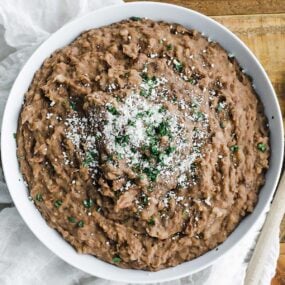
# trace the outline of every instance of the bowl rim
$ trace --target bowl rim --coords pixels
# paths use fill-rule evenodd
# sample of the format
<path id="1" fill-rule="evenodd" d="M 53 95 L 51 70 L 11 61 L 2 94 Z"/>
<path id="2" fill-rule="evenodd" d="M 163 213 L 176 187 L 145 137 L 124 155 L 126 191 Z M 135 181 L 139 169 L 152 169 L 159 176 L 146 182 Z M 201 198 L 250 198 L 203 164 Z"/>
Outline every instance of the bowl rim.
<path id="1" fill-rule="evenodd" d="M 10 194 L 17 209 L 23 219 L 35 236 L 49 249 L 67 263 L 92 275 L 114 281 L 144 283 L 168 281 L 174 280 L 197 272 L 211 265 L 237 245 L 251 230 L 258 219 L 266 210 L 271 200 L 275 190 L 282 167 L 284 143 L 283 138 L 280 142 L 280 157 L 275 164 L 276 171 L 271 188 L 272 189 L 264 204 L 257 209 L 258 204 L 251 216 L 255 213 L 255 219 L 251 218 L 249 225 L 242 233 L 234 234 L 241 225 L 240 223 L 223 243 L 217 247 L 219 251 L 212 250 L 201 256 L 193 260 L 185 262 L 175 267 L 161 270 L 157 272 L 152 272 L 130 269 L 123 269 L 102 261 L 97 258 L 85 255 L 87 264 L 90 257 L 96 261 L 98 266 L 106 267 L 106 271 L 95 272 L 96 270 L 88 268 L 85 264 L 81 264 L 74 260 L 75 255 L 79 255 L 74 251 L 73 255 L 70 251 L 66 253 L 67 247 L 62 244 L 70 246 L 59 234 L 51 240 L 47 239 L 43 232 L 50 233 L 55 230 L 46 225 L 49 229 L 38 228 L 29 218 L 30 216 L 26 213 L 22 203 L 18 198 L 15 188 L 25 183 L 21 180 L 18 185 L 10 172 L 11 170 L 20 172 L 9 161 L 11 157 L 11 153 L 16 151 L 15 143 L 11 145 L 11 140 L 7 131 L 10 130 L 8 122 L 10 118 L 10 109 L 14 110 L 12 107 L 14 98 L 21 80 L 24 75 L 23 73 L 29 69 L 33 62 L 42 51 L 47 48 L 52 53 L 58 48 L 48 48 L 49 44 L 70 28 L 80 24 L 91 17 L 96 18 L 96 15 L 107 13 L 113 10 L 135 7 L 143 8 L 148 7 L 155 9 L 163 8 L 167 7 L 175 12 L 183 11 L 190 16 L 196 16 L 203 19 L 224 33 L 229 35 L 249 56 L 257 66 L 261 74 L 264 78 L 268 87 L 272 102 L 277 112 L 275 115 L 278 129 L 275 133 L 279 132 L 280 136 L 284 138 L 282 117 L 276 94 L 268 77 L 264 69 L 255 56 L 243 42 L 228 29 L 214 20 L 198 12 L 176 5 L 157 2 L 134 2 L 130 3 L 122 3 L 109 6 L 96 10 L 78 18 L 68 23 L 62 27 L 53 34 L 38 47 L 24 65 L 14 82 L 7 100 L 3 116 L 1 136 L 1 151 L 3 171 Z M 191 267 L 198 259 L 203 260 L 202 264 Z M 191 26 L 191 20 L 188 20 L 189 26 Z M 182 270 L 178 271 L 181 266 L 184 266 Z M 25 94 L 21 94 L 22 101 Z M 38 70 L 34 65 L 32 69 Z M 163 272 L 168 272 L 164 277 Z M 96 26 L 96 20 L 94 20 L 94 26 Z M 57 241 L 58 237 L 63 241 Z M 231 236 L 231 242 L 227 242 Z M 56 240 L 58 244 L 52 244 Z M 62 245 L 65 249 L 60 249 Z M 208 259 L 203 257 L 207 255 Z M 108 275 L 105 274 L 109 271 Z"/>

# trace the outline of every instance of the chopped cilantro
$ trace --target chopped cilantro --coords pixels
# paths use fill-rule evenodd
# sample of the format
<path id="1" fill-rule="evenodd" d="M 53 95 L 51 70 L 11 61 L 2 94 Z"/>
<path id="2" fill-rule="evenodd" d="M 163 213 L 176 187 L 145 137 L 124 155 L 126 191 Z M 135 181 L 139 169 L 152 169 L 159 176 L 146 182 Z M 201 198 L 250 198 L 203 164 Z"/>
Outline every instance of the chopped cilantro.
<path id="1" fill-rule="evenodd" d="M 146 72 L 142 72 L 141 75 L 142 79 L 144 82 L 148 81 L 148 76 Z"/>
<path id="2" fill-rule="evenodd" d="M 119 115 L 120 114 L 114 106 L 107 106 L 107 110 L 112 114 L 115 115 Z"/>
<path id="3" fill-rule="evenodd" d="M 197 167 L 196 163 L 194 162 L 193 162 L 190 167 L 191 171 L 195 171 Z"/>
<path id="4" fill-rule="evenodd" d="M 157 133 L 161 136 L 170 136 L 171 132 L 170 131 L 170 127 L 168 123 L 169 122 L 163 121 L 159 124 L 159 125 L 156 130 L 157 130 Z"/>
<path id="5" fill-rule="evenodd" d="M 149 126 L 146 130 L 147 135 L 150 136 L 154 136 L 155 134 L 155 128 L 153 126 Z"/>
<path id="6" fill-rule="evenodd" d="M 151 76 L 153 77 L 147 81 L 149 82 L 146 82 L 150 85 L 153 85 L 157 83 L 157 78 L 155 76 Z"/>
<path id="7" fill-rule="evenodd" d="M 68 216 L 68 221 L 71 223 L 76 223 L 76 219 L 75 218 L 70 216 L 69 218 Z"/>
<path id="8" fill-rule="evenodd" d="M 194 117 L 195 121 L 199 121 L 197 122 L 202 121 L 205 119 L 205 114 L 203 112 L 199 111 L 194 113 Z"/>
<path id="9" fill-rule="evenodd" d="M 219 102 L 217 106 L 217 110 L 216 108 L 217 112 L 221 112 L 224 108 L 224 103 L 223 102 Z"/>
<path id="10" fill-rule="evenodd" d="M 143 89 L 140 91 L 140 95 L 144 97 L 148 97 L 147 91 Z"/>
<path id="11" fill-rule="evenodd" d="M 150 110 L 146 110 L 148 111 L 145 111 L 145 113 L 148 117 L 149 116 L 153 115 L 153 112 Z"/>
<path id="12" fill-rule="evenodd" d="M 143 113 L 145 112 L 139 112 L 136 114 L 136 118 L 143 118 L 145 114 Z"/>
<path id="13" fill-rule="evenodd" d="M 191 83 L 193 85 L 194 85 L 198 82 L 192 77 L 190 77 L 190 79 L 189 77 L 187 81 Z"/>
<path id="14" fill-rule="evenodd" d="M 146 72 L 142 72 L 141 75 L 142 81 L 148 86 L 144 86 L 142 90 L 140 91 L 140 95 L 144 97 L 149 97 L 152 93 L 153 87 L 154 89 L 156 82 L 157 84 L 157 78 L 154 76 L 153 76 L 150 78 Z"/>
<path id="15" fill-rule="evenodd" d="M 155 225 L 155 221 L 153 217 L 151 217 L 148 221 L 148 225 L 154 226 Z"/>
<path id="16" fill-rule="evenodd" d="M 136 151 L 138 150 L 134 147 L 131 147 L 131 151 L 134 153 L 138 152 Z"/>
<path id="17" fill-rule="evenodd" d="M 130 126 L 134 127 L 136 124 L 136 122 L 129 119 L 128 122 L 128 126 Z"/>
<path id="18" fill-rule="evenodd" d="M 35 196 L 35 200 L 38 202 L 42 202 L 43 200 L 42 194 L 41 193 L 37 193 Z"/>
<path id="19" fill-rule="evenodd" d="M 15 139 L 16 139 L 17 136 L 16 133 L 13 133 L 14 140 Z"/>
<path id="20" fill-rule="evenodd" d="M 83 160 L 83 165 L 84 167 L 88 167 L 97 157 L 96 153 L 92 151 L 87 151 L 85 155 L 84 162 Z"/>
<path id="21" fill-rule="evenodd" d="M 154 180 L 155 182 L 159 173 L 159 170 L 158 169 L 146 167 L 147 168 L 144 168 L 143 172 L 147 175 L 150 180 L 154 182 Z"/>
<path id="22" fill-rule="evenodd" d="M 173 49 L 173 48 L 172 44 L 168 44 L 167 47 L 168 52 L 169 51 Z"/>
<path id="23" fill-rule="evenodd" d="M 257 149 L 262 152 L 265 152 L 267 149 L 267 145 L 263 143 L 258 143 L 257 145 Z"/>
<path id="24" fill-rule="evenodd" d="M 129 126 L 135 126 L 135 121 L 129 119 L 127 123 Z"/>
<path id="25" fill-rule="evenodd" d="M 115 137 L 115 142 L 121 145 L 124 145 L 128 143 L 129 141 L 129 135 L 120 135 Z"/>
<path id="26" fill-rule="evenodd" d="M 90 197 L 89 199 L 85 199 L 83 202 L 84 207 L 89 209 L 90 208 L 94 205 L 94 203 L 92 199 Z"/>
<path id="27" fill-rule="evenodd" d="M 76 110 L 76 106 L 75 102 L 71 101 L 69 103 L 72 110 Z"/>
<path id="28" fill-rule="evenodd" d="M 166 112 L 166 108 L 163 106 L 162 105 L 158 111 L 159 113 L 163 113 Z"/>
<path id="29" fill-rule="evenodd" d="M 176 147 L 170 146 L 168 146 L 165 151 L 167 155 L 171 155 L 170 154 L 175 151 Z"/>
<path id="30" fill-rule="evenodd" d="M 159 155 L 159 152 L 157 146 L 153 145 L 150 146 L 150 151 L 152 155 Z"/>
<path id="31" fill-rule="evenodd" d="M 237 152 L 239 150 L 239 146 L 237 145 L 234 145 L 230 146 L 230 151 L 233 152 Z"/>
<path id="32" fill-rule="evenodd" d="M 84 221 L 80 220 L 77 224 L 77 226 L 81 228 L 84 227 Z"/>
<path id="33" fill-rule="evenodd" d="M 148 196 L 143 196 L 142 198 L 142 202 L 144 206 L 148 205 L 148 202 L 149 200 Z"/>
<path id="34" fill-rule="evenodd" d="M 115 263 L 119 263 L 123 260 L 120 258 L 121 257 L 117 255 L 113 257 L 112 261 Z"/>
<path id="35" fill-rule="evenodd" d="M 141 19 L 141 17 L 133 16 L 129 18 L 131 19 L 129 20 L 136 21 L 140 21 Z"/>
<path id="36" fill-rule="evenodd" d="M 166 156 L 164 153 L 160 153 L 158 156 L 158 162 L 163 162 Z"/>
<path id="37" fill-rule="evenodd" d="M 114 158 L 115 154 L 111 154 L 107 157 L 107 161 L 112 162 L 114 161 Z"/>
<path id="38" fill-rule="evenodd" d="M 174 68 L 175 70 L 180 73 L 183 71 L 183 64 L 179 61 L 176 59 L 173 60 Z"/>
<path id="39" fill-rule="evenodd" d="M 62 200 L 57 200 L 54 202 L 54 206 L 57 208 L 59 208 L 62 204 L 63 203 Z"/>

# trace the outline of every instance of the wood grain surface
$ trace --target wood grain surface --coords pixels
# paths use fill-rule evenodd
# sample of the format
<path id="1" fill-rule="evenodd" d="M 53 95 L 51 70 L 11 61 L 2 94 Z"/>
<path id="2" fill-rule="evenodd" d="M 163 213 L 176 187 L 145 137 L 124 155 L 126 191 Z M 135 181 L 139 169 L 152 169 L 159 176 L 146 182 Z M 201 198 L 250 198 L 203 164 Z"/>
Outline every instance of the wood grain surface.
<path id="1" fill-rule="evenodd" d="M 276 271 L 276 275 L 273 279 L 271 283 L 271 285 L 284 285 L 285 283 L 285 243 L 280 243 L 280 254 L 278 262 Z"/>
<path id="2" fill-rule="evenodd" d="M 277 94 L 282 111 L 283 117 L 283 123 L 285 120 L 285 13 L 281 14 L 276 14 L 272 15 L 268 14 L 244 15 L 222 16 L 215 16 L 213 18 L 227 27 L 246 43 L 246 44 L 253 52 L 262 64 L 270 78 Z"/>
<path id="3" fill-rule="evenodd" d="M 244 15 L 261 14 L 265 13 L 269 14 L 278 13 L 285 13 L 285 0 L 157 0 L 154 2 L 162 2 L 174 4 L 186 7 L 197 11 L 210 16 L 225 15 Z M 133 0 L 124 0 L 127 2 L 133 2 Z M 151 0 L 144 0 L 147 1 L 153 1 Z"/>
<path id="4" fill-rule="evenodd" d="M 209 16 L 226 26 L 242 40 L 243 40 L 256 56 L 264 67 L 271 80 L 277 94 L 283 116 L 283 122 L 285 122 L 285 0 L 159 0 L 156 2 L 165 2 L 180 5 L 200 12 Z M 285 285 L 285 220 L 284 217 L 280 229 L 280 255 L 276 271 L 276 275 L 271 285 Z M 132 0 L 126 0 L 126 2 L 132 2 Z"/>

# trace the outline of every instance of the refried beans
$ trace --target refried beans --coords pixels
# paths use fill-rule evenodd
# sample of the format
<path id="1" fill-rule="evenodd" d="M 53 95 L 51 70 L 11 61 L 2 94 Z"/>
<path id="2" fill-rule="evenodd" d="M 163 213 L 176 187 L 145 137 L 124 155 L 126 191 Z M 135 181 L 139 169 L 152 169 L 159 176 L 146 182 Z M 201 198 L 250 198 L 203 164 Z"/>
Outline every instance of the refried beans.
<path id="1" fill-rule="evenodd" d="M 84 32 L 69 45 L 53 53 L 36 73 L 25 97 L 18 124 L 17 139 L 17 153 L 21 170 L 29 190 L 30 198 L 50 226 L 55 229 L 80 253 L 93 255 L 100 259 L 121 267 L 155 271 L 176 265 L 199 256 L 222 243 L 245 216 L 253 210 L 258 198 L 258 193 L 264 181 L 270 153 L 267 120 L 249 78 L 240 67 L 234 57 L 229 55 L 218 43 L 209 40 L 197 31 L 187 29 L 180 25 L 133 17 L 118 23 Z"/>

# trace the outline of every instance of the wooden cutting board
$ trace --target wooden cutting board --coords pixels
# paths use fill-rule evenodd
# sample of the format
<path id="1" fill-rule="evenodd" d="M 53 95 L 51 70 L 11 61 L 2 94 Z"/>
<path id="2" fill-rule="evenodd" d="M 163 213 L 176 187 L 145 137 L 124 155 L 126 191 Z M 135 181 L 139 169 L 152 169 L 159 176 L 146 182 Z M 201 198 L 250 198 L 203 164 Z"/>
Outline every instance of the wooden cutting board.
<path id="1" fill-rule="evenodd" d="M 212 18 L 226 26 L 247 44 L 263 65 L 271 80 L 277 94 L 282 111 L 283 117 L 283 121 L 285 124 L 285 0 L 193 0 L 164 0 L 156 2 L 166 2 L 190 8 L 212 17 Z M 285 218 L 283 220 L 280 230 L 280 257 L 278 262 L 277 273 L 276 277 L 272 281 L 272 285 L 285 285 Z M 132 0 L 126 0 L 126 2 L 132 2 Z"/>

